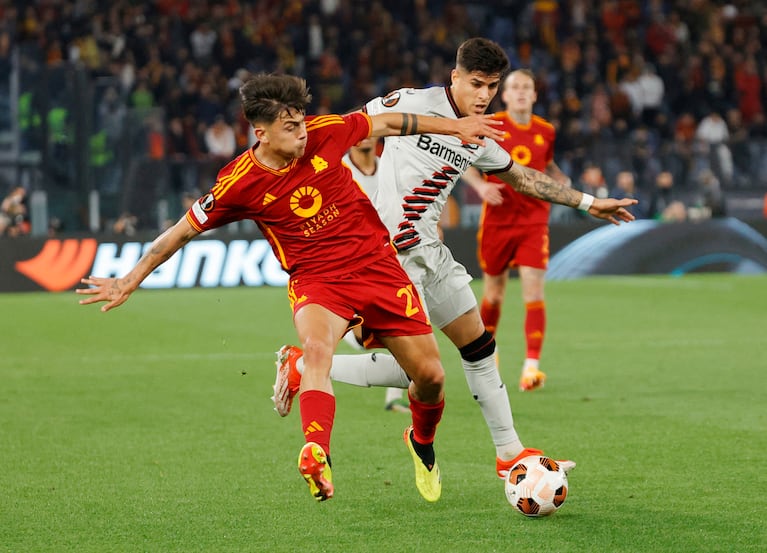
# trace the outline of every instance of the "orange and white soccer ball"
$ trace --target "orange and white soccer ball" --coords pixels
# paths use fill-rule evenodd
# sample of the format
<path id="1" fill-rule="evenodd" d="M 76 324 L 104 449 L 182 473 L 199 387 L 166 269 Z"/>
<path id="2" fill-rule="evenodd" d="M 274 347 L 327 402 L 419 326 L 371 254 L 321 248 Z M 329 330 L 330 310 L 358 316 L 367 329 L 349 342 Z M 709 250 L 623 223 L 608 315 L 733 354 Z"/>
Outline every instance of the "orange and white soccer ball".
<path id="1" fill-rule="evenodd" d="M 545 456 L 533 455 L 522 459 L 511 468 L 505 481 L 505 491 L 508 501 L 515 510 L 528 517 L 540 517 L 549 515 L 557 511 L 565 502 L 568 492 L 568 482 L 567 475 L 558 462 Z"/>

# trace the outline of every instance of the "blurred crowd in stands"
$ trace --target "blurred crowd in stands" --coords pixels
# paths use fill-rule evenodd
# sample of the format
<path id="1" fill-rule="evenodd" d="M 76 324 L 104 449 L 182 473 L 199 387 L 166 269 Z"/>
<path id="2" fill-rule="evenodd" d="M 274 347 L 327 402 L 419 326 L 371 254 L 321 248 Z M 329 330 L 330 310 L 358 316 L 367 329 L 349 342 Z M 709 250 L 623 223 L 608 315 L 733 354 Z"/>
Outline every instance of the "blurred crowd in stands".
<path id="1" fill-rule="evenodd" d="M 608 192 L 641 198 L 638 216 L 677 219 L 693 214 L 724 215 L 723 190 L 767 186 L 766 182 L 754 182 L 754 175 L 767 176 L 767 10 L 762 2 L 746 0 L 540 0 L 536 1 L 408 0 L 393 2 L 347 0 L 151 1 L 40 0 L 33 2 L 0 1 L 0 71 L 7 71 L 11 49 L 18 44 L 48 67 L 75 64 L 86 67 L 93 82 L 105 83 L 95 100 L 95 127 L 103 132 L 103 155 L 120 148 L 127 113 L 145 113 L 145 153 L 149 159 L 170 161 L 172 188 L 180 197 L 208 187 L 219 166 L 251 143 L 252 135 L 240 112 L 237 89 L 250 72 L 288 72 L 306 77 L 314 96 L 313 112 L 345 112 L 397 87 L 447 84 L 457 46 L 468 37 L 483 35 L 504 46 L 514 67 L 529 67 L 536 73 L 538 92 L 536 112 L 553 122 L 558 130 L 555 159 L 577 186 L 602 196 Z M 464 186 L 459 200 L 468 204 L 476 200 Z M 555 209 L 553 217 L 568 220 L 574 213 Z"/>

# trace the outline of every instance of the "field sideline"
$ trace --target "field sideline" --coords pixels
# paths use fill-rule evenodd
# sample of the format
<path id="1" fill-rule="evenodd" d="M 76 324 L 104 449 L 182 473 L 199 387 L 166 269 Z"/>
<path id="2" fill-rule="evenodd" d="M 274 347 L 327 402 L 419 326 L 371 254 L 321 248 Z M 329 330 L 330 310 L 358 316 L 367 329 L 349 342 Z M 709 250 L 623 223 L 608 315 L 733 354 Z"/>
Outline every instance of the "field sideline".
<path id="1" fill-rule="evenodd" d="M 567 503 L 554 517 L 530 521 L 510 510 L 494 471 L 494 450 L 481 415 L 467 389 L 456 350 L 439 335 L 447 377 L 447 405 L 435 447 L 443 475 L 443 497 L 436 505 L 423 502 L 414 487 L 412 463 L 400 436 L 410 417 L 383 411 L 383 391 L 336 385 L 338 402 L 333 444 L 335 499 L 316 505 L 295 467 L 302 440 L 297 413 L 281 420 L 271 409 L 274 350 L 295 338 L 284 288 L 138 291 L 125 306 L 104 315 L 94 306 L 80 307 L 74 294 L 0 294 L 0 552 L 218 551 L 409 552 L 758 552 L 767 544 L 767 473 L 764 466 L 767 449 L 767 276 L 689 275 L 681 278 L 661 277 L 596 278 L 547 284 L 548 328 L 542 367 L 550 375 L 546 388 L 526 395 L 515 390 L 523 353 L 518 282 L 512 280 L 498 336 L 502 372 L 510 391 L 516 426 L 525 444 L 578 462 Z"/>

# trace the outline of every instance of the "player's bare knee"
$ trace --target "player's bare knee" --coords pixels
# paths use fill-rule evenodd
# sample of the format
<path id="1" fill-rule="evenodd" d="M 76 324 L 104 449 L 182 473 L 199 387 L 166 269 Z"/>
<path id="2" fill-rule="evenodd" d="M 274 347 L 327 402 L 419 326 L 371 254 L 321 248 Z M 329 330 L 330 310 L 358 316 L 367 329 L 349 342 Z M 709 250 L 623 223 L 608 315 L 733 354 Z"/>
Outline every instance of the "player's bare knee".
<path id="1" fill-rule="evenodd" d="M 443 396 L 443 383 L 432 381 L 427 383 L 422 381 L 420 382 L 413 381 L 415 388 L 413 395 L 413 398 L 423 403 L 433 404 L 439 402 Z"/>
<path id="2" fill-rule="evenodd" d="M 420 383 L 423 388 L 432 390 L 436 391 L 440 391 L 444 388 L 445 376 L 444 371 L 440 369 L 439 371 L 429 371 L 420 379 Z"/>
<path id="3" fill-rule="evenodd" d="M 501 293 L 494 292 L 488 292 L 484 294 L 483 300 L 491 305 L 495 307 L 499 306 L 503 303 L 504 295 Z"/>
<path id="4" fill-rule="evenodd" d="M 485 275 L 484 279 L 483 296 L 483 300 L 495 306 L 499 306 L 503 303 L 505 294 L 505 283 L 508 276 L 506 274 L 498 276 Z"/>
<path id="5" fill-rule="evenodd" d="M 319 340 L 307 339 L 302 345 L 304 361 L 305 367 L 311 367 L 315 369 L 327 370 L 329 371 L 332 361 L 334 350 L 330 345 Z"/>
<path id="6" fill-rule="evenodd" d="M 423 398 L 429 398 L 433 399 L 440 395 L 444 387 L 445 375 L 441 363 L 437 362 L 423 363 L 418 366 L 411 377 L 419 392 Z"/>

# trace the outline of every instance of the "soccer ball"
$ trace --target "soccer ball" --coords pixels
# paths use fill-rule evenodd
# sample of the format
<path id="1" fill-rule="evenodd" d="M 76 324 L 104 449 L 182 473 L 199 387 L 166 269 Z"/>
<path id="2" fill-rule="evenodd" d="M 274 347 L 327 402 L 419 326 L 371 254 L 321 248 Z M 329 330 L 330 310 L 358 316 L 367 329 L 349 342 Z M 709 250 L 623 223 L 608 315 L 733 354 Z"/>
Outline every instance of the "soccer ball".
<path id="1" fill-rule="evenodd" d="M 568 491 L 568 480 L 565 472 L 556 461 L 544 456 L 532 455 L 523 458 L 510 469 L 505 481 L 505 491 L 508 501 L 515 510 L 528 517 L 540 517 L 550 515 L 559 509 L 565 502 Z"/>

